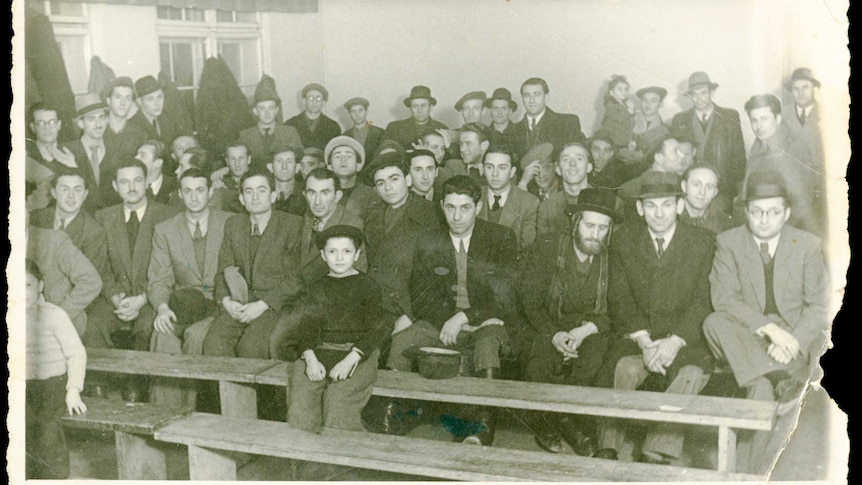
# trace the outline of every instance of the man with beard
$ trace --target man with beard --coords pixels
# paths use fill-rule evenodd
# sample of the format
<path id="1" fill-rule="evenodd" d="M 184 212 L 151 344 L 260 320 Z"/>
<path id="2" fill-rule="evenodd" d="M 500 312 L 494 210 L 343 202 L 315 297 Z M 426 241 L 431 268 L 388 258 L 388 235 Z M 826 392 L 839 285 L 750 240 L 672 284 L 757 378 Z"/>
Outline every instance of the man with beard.
<path id="1" fill-rule="evenodd" d="M 608 310 L 610 319 L 609 347 L 595 381 L 597 386 L 628 390 L 638 389 L 681 394 L 698 394 L 706 384 L 712 371 L 712 359 L 702 333 L 703 321 L 711 310 L 709 295 L 709 274 L 715 249 L 714 236 L 706 230 L 679 222 L 677 216 L 684 208 L 678 184 L 666 181 L 661 173 L 644 177 L 637 196 L 636 208 L 647 224 L 626 224 L 616 231 L 609 252 Z M 669 464 L 681 457 L 685 430 L 679 425 L 663 424 L 648 427 L 638 460 L 643 462 Z M 616 459 L 626 433 L 617 419 L 604 420 L 598 457 Z"/>
<path id="2" fill-rule="evenodd" d="M 612 191 L 606 189 L 586 188 L 580 192 L 575 211 L 572 232 L 546 234 L 538 239 L 530 251 L 520 282 L 520 289 L 528 322 L 534 332 L 525 362 L 525 377 L 527 381 L 582 386 L 591 386 L 607 349 L 610 323 L 607 311 L 608 260 L 606 248 L 613 223 L 620 221 L 616 211 L 616 197 Z M 561 450 L 563 438 L 578 455 L 591 455 L 596 440 L 594 423 L 572 415 L 538 412 L 530 420 L 530 427 L 535 434 L 537 443 L 545 450 L 558 454 Z"/>
<path id="3" fill-rule="evenodd" d="M 483 203 L 478 217 L 491 222 L 512 228 L 516 235 L 519 249 L 521 253 L 532 244 L 536 237 L 536 221 L 539 202 L 537 197 L 515 186 L 513 182 L 517 169 L 514 163 L 514 154 L 509 146 L 491 146 L 485 153 L 482 161 L 487 188 L 483 192 Z"/>
<path id="4" fill-rule="evenodd" d="M 287 146 L 302 147 L 303 142 L 296 128 L 290 125 L 277 123 L 277 116 L 281 108 L 281 99 L 270 83 L 262 81 L 257 86 L 254 93 L 252 111 L 257 121 L 256 125 L 242 130 L 239 135 L 239 140 L 249 148 L 251 159 L 259 164 L 266 163 L 271 154 Z"/>
<path id="5" fill-rule="evenodd" d="M 321 85 L 314 82 L 305 86 L 302 90 L 302 97 L 306 109 L 292 118 L 288 119 L 284 124 L 295 128 L 301 139 L 301 143 L 304 148 L 312 147 L 322 149 L 334 138 L 340 135 L 341 129 L 338 123 L 324 114 L 322 110 L 328 99 L 328 91 Z"/>
<path id="6" fill-rule="evenodd" d="M 407 119 L 394 121 L 388 124 L 384 138 L 396 141 L 403 147 L 408 148 L 418 141 L 424 133 L 436 130 L 449 130 L 446 125 L 431 118 L 431 111 L 437 102 L 431 94 L 430 88 L 419 85 L 412 88 L 410 94 L 404 101 L 404 105 L 411 110 L 411 117 Z"/>
<path id="7" fill-rule="evenodd" d="M 541 202 L 538 209 L 537 224 L 537 234 L 541 235 L 548 232 L 567 233 L 571 227 L 574 206 L 578 203 L 579 192 L 589 186 L 588 175 L 593 169 L 590 159 L 590 152 L 582 142 L 571 142 L 563 146 L 555 170 L 562 182 L 562 190 L 555 193 L 547 200 Z"/>
<path id="8" fill-rule="evenodd" d="M 720 207 L 712 203 L 718 194 L 718 175 L 713 167 L 694 165 L 686 171 L 681 182 L 681 186 L 684 196 L 685 209 L 680 215 L 680 220 L 691 225 L 706 228 L 716 235 L 731 227 L 732 223 L 731 217 Z"/>

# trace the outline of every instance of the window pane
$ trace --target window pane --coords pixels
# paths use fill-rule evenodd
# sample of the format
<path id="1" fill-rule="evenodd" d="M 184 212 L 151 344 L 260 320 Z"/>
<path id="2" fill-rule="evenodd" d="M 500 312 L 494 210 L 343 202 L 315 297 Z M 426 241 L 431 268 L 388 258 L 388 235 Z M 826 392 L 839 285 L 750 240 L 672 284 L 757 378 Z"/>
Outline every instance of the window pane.
<path id="1" fill-rule="evenodd" d="M 185 8 L 185 20 L 189 21 L 200 22 L 204 22 L 204 10 L 196 8 Z"/>
<path id="2" fill-rule="evenodd" d="M 238 43 L 219 42 L 219 51 L 224 61 L 230 69 L 238 83 L 242 84 L 242 77 L 241 79 L 242 72 L 240 51 L 240 47 Z"/>
<path id="3" fill-rule="evenodd" d="M 237 22 L 244 23 L 257 23 L 257 16 L 255 12 L 237 12 Z"/>
<path id="4" fill-rule="evenodd" d="M 171 74 L 173 81 L 178 88 L 189 87 L 194 88 L 198 81 L 203 62 L 203 39 L 163 39 L 160 43 L 160 63 L 162 71 Z"/>
<path id="5" fill-rule="evenodd" d="M 192 52 L 192 45 L 185 43 L 174 43 L 172 46 L 173 69 L 174 81 L 177 86 L 194 86 L 194 60 Z"/>
<path id="6" fill-rule="evenodd" d="M 171 61 L 171 47 L 170 43 L 163 42 L 159 44 L 160 56 L 160 72 L 164 72 L 170 74 L 172 80 L 173 78 L 173 71 Z"/>
<path id="7" fill-rule="evenodd" d="M 258 63 L 257 48 L 257 41 L 254 39 L 246 40 L 231 40 L 219 41 L 218 48 L 225 62 L 229 66 L 239 85 L 252 84 L 256 84 L 259 80 L 261 73 L 260 67 Z"/>
<path id="8" fill-rule="evenodd" d="M 50 3 L 51 15 L 60 16 L 83 16 L 83 3 L 76 3 L 60 2 L 53 0 Z"/>
<path id="9" fill-rule="evenodd" d="M 157 6 L 157 18 L 161 19 L 172 20 L 182 20 L 182 9 L 173 7 L 163 6 Z"/>
<path id="10" fill-rule="evenodd" d="M 56 39 L 61 51 L 62 56 L 73 92 L 78 93 L 82 93 L 87 91 L 88 87 L 87 61 L 84 55 L 84 36 L 69 36 L 57 35 Z"/>
<path id="11" fill-rule="evenodd" d="M 234 23 L 233 15 L 233 11 L 217 10 L 217 22 L 224 23 Z"/>

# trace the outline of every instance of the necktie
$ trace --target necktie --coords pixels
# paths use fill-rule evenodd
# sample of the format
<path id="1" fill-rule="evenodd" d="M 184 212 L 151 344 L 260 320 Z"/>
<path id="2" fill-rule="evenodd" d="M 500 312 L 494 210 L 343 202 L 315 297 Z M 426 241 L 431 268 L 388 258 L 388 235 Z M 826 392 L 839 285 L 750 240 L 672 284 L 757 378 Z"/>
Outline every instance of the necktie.
<path id="1" fill-rule="evenodd" d="M 59 222 L 58 230 L 63 231 L 65 231 L 66 224 L 66 220 L 62 218 L 61 218 Z"/>
<path id="2" fill-rule="evenodd" d="M 470 307 L 468 294 L 466 286 L 467 284 L 467 252 L 462 238 L 459 242 L 459 249 L 456 255 L 456 278 L 457 282 L 456 299 L 456 308 L 461 309 L 466 309 Z"/>
<path id="3" fill-rule="evenodd" d="M 501 195 L 494 195 L 494 202 L 492 206 L 492 210 L 497 211 L 501 210 L 502 206 L 500 205 Z"/>
<path id="4" fill-rule="evenodd" d="M 202 239 L 203 237 L 200 224 L 200 221 L 197 221 L 195 227 L 193 238 L 196 240 Z"/>
<path id="5" fill-rule="evenodd" d="M 665 250 L 664 247 L 664 242 L 665 242 L 664 238 L 660 237 L 656 238 L 657 248 L 657 255 L 660 260 L 663 256 Z"/>
<path id="6" fill-rule="evenodd" d="M 806 113 L 805 109 L 801 109 L 799 112 L 799 120 L 801 125 L 804 125 L 806 121 L 807 117 L 806 118 Z"/>
<path id="7" fill-rule="evenodd" d="M 321 232 L 323 228 L 323 219 L 319 217 L 314 217 L 313 223 L 313 227 L 312 228 L 314 232 Z"/>
<path id="8" fill-rule="evenodd" d="M 771 262 L 772 258 L 769 253 L 769 247 L 767 242 L 760 242 L 760 256 L 764 265 L 768 265 Z"/>
<path id="9" fill-rule="evenodd" d="M 90 161 L 95 181 L 97 186 L 99 184 L 100 176 L 99 163 L 99 159 L 100 145 L 90 145 Z"/>
<path id="10" fill-rule="evenodd" d="M 529 126 L 530 131 L 533 131 L 535 128 L 536 123 L 536 119 L 534 118 L 529 118 L 530 123 Z"/>
<path id="11" fill-rule="evenodd" d="M 264 140 L 264 144 L 268 146 L 270 142 L 272 135 L 272 129 L 270 128 L 265 128 L 264 131 L 263 136 Z"/>
<path id="12" fill-rule="evenodd" d="M 257 237 L 259 237 L 261 234 L 259 230 L 259 227 L 257 223 L 256 223 L 254 224 L 253 225 L 252 236 Z"/>
<path id="13" fill-rule="evenodd" d="M 136 211 L 131 211 L 129 219 L 127 222 L 127 229 L 129 244 L 130 254 L 134 251 L 135 244 L 137 236 L 140 223 L 138 216 Z"/>
<path id="14" fill-rule="evenodd" d="M 473 178 L 475 179 L 479 179 L 481 178 L 481 174 L 478 168 L 476 167 L 469 167 L 468 170 L 468 175 Z"/>
<path id="15" fill-rule="evenodd" d="M 153 121 L 153 125 L 156 133 L 159 137 L 161 136 L 159 124 L 157 118 L 154 118 Z"/>

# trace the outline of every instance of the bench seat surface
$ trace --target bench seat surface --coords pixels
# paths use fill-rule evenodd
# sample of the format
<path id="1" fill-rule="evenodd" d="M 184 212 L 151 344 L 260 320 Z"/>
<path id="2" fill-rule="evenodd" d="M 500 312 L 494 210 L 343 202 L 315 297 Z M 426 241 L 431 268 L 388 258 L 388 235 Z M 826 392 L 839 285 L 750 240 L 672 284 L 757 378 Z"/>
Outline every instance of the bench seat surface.
<path id="1" fill-rule="evenodd" d="M 194 411 L 189 407 L 175 407 L 144 403 L 128 403 L 117 400 L 107 399 L 83 399 L 88 408 L 85 413 L 77 415 L 66 415 L 61 418 L 64 425 L 69 427 L 93 429 L 104 431 L 115 431 L 143 435 L 152 435 L 155 430 L 180 416 L 186 415 Z"/>
<path id="2" fill-rule="evenodd" d="M 88 349 L 87 370 L 92 371 L 99 371 L 129 374 L 137 374 L 158 376 L 251 383 L 255 382 L 255 376 L 272 367 L 283 362 L 275 360 L 254 359 L 176 354 L 165 354 L 152 352 L 109 349 Z"/>

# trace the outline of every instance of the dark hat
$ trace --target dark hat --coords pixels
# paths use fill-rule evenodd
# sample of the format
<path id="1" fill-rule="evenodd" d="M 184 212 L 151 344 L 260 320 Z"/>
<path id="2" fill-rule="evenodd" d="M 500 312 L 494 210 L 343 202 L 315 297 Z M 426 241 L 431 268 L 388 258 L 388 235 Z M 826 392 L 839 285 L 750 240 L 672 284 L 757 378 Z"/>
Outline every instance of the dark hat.
<path id="1" fill-rule="evenodd" d="M 636 93 L 637 97 L 640 98 L 647 93 L 652 93 L 656 94 L 663 100 L 667 94 L 667 90 L 663 88 L 655 86 L 650 86 L 638 90 Z"/>
<path id="2" fill-rule="evenodd" d="M 788 200 L 786 186 L 784 179 L 780 173 L 773 171 L 758 171 L 751 174 L 745 184 L 744 192 L 740 198 L 744 202 L 748 202 L 752 200 L 777 197 L 781 197 Z"/>
<path id="3" fill-rule="evenodd" d="M 821 84 L 815 77 L 811 69 L 802 67 L 804 68 L 798 68 L 795 70 L 793 72 L 790 79 L 787 84 L 789 89 L 793 82 L 799 80 L 808 80 L 812 82 L 815 86 L 819 88 Z"/>
<path id="4" fill-rule="evenodd" d="M 303 98 L 306 97 L 307 93 L 312 90 L 317 90 L 322 94 L 324 102 L 328 100 L 328 91 L 321 85 L 317 83 L 310 83 L 303 88 L 301 92 Z"/>
<path id="5" fill-rule="evenodd" d="M 596 131 L 593 135 L 588 141 L 588 145 L 591 148 L 592 143 L 599 140 L 604 141 L 613 147 L 616 146 L 609 132 L 603 129 L 601 129 Z"/>
<path id="6" fill-rule="evenodd" d="M 133 92 L 133 96 L 135 91 L 134 83 L 130 77 L 123 76 L 111 80 L 101 91 L 101 98 L 105 100 L 110 97 L 111 93 L 114 88 L 120 86 L 124 86 L 130 88 Z"/>
<path id="7" fill-rule="evenodd" d="M 169 306 L 174 312 L 177 318 L 177 323 L 182 324 L 191 324 L 201 320 L 212 314 L 217 310 L 217 306 L 214 301 L 207 299 L 200 291 L 190 288 L 177 289 L 170 295 L 169 302 Z"/>
<path id="8" fill-rule="evenodd" d="M 275 101 L 277 105 L 281 105 L 281 100 L 276 90 L 275 81 L 272 77 L 264 73 L 255 90 L 253 98 L 253 105 L 266 101 Z"/>
<path id="9" fill-rule="evenodd" d="M 465 94 L 456 102 L 455 107 L 456 111 L 460 111 L 463 105 L 466 101 L 473 100 L 480 100 L 484 104 L 487 98 L 485 93 L 481 91 L 476 91 Z"/>
<path id="10" fill-rule="evenodd" d="M 331 152 L 336 148 L 340 146 L 349 146 L 356 151 L 360 159 L 356 163 L 361 163 L 366 160 L 364 147 L 354 138 L 344 135 L 339 135 L 330 140 L 325 147 L 324 152 L 324 163 L 328 165 Z"/>
<path id="11" fill-rule="evenodd" d="M 137 97 L 139 98 L 143 97 L 160 89 L 162 89 L 162 86 L 155 77 L 149 75 L 138 79 L 135 83 L 135 89 Z"/>
<path id="12" fill-rule="evenodd" d="M 705 84 L 709 86 L 712 91 L 720 86 L 716 83 L 713 83 L 710 78 L 708 74 L 704 72 L 698 71 L 691 74 L 688 80 L 688 88 L 690 92 L 694 87 Z"/>
<path id="13" fill-rule="evenodd" d="M 670 172 L 660 172 L 651 170 L 644 173 L 641 177 L 638 192 L 634 198 L 644 200 L 642 199 L 683 195 L 681 188 L 679 177 L 674 173 Z"/>
<path id="14" fill-rule="evenodd" d="M 430 89 L 426 86 L 419 85 L 411 87 L 410 95 L 404 101 L 404 105 L 410 108 L 410 104 L 413 99 L 428 99 L 432 106 L 436 105 L 437 101 L 431 94 Z"/>
<path id="15" fill-rule="evenodd" d="M 403 156 L 406 152 L 404 148 L 401 144 L 394 140 L 389 139 L 385 139 L 380 143 L 371 157 L 371 162 L 376 163 L 379 157 L 388 153 L 398 153 Z"/>
<path id="16" fill-rule="evenodd" d="M 304 148 L 304 152 L 303 156 L 309 156 L 314 157 L 319 159 L 325 163 L 324 155 L 323 151 L 318 148 L 314 147 L 307 147 L 309 148 Z"/>
<path id="17" fill-rule="evenodd" d="M 520 160 L 521 170 L 525 170 L 526 166 L 536 160 L 542 160 L 545 164 L 551 162 L 551 157 L 554 150 L 553 144 L 549 143 L 543 143 L 533 147 L 527 152 L 524 155 Z"/>
<path id="18" fill-rule="evenodd" d="M 369 106 L 369 102 L 367 99 L 360 97 L 354 97 L 345 102 L 343 106 L 348 112 L 355 105 L 362 105 L 367 110 Z"/>
<path id="19" fill-rule="evenodd" d="M 76 119 L 80 119 L 89 113 L 99 110 L 107 110 L 108 108 L 100 96 L 92 93 L 88 93 L 76 99 L 75 103 L 76 113 Z"/>
<path id="20" fill-rule="evenodd" d="M 505 88 L 498 88 L 494 90 L 493 94 L 485 103 L 485 107 L 490 108 L 493 101 L 496 100 L 504 100 L 508 102 L 511 110 L 516 111 L 518 106 L 516 102 L 512 100 L 512 96 L 510 91 Z"/>
<path id="21" fill-rule="evenodd" d="M 317 234 L 315 241 L 317 248 L 321 250 L 325 248 L 327 241 L 332 238 L 340 238 L 338 237 L 350 238 L 356 245 L 357 249 L 361 246 L 364 241 L 363 231 L 353 226 L 345 225 L 341 224 L 330 227 Z"/>
<path id="22" fill-rule="evenodd" d="M 616 208 L 617 198 L 613 190 L 607 189 L 587 187 L 581 190 L 578 196 L 578 201 L 575 205 L 574 212 L 591 211 L 601 213 L 610 217 L 617 222 L 621 221 L 621 216 L 617 213 Z"/>

